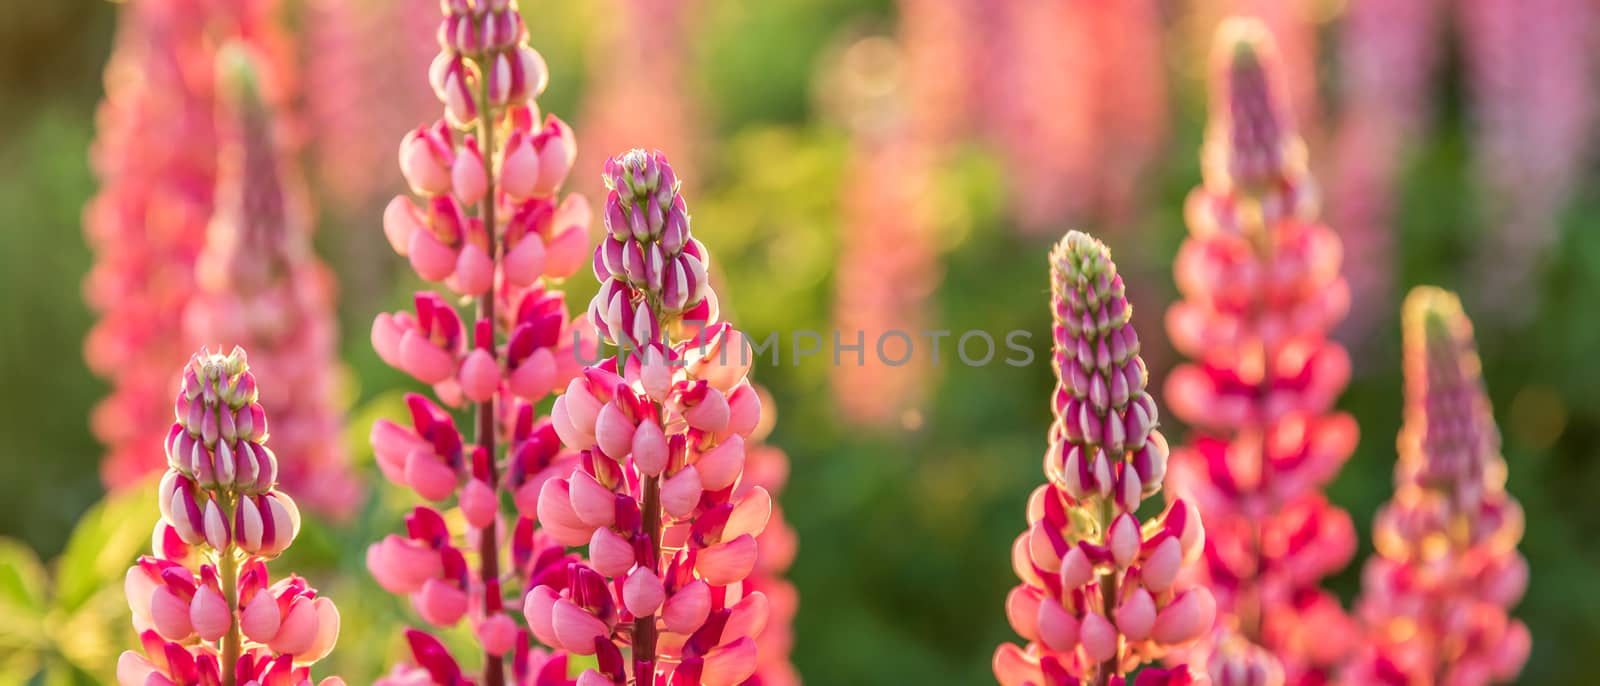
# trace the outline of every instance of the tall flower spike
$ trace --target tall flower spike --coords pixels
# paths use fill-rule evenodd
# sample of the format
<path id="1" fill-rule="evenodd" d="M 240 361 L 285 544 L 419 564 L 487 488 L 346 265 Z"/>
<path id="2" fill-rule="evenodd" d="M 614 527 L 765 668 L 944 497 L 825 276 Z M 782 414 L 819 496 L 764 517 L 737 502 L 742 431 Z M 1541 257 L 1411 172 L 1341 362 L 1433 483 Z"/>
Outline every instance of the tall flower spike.
<path id="1" fill-rule="evenodd" d="M 274 438 L 279 450 L 296 458 L 285 465 L 279 479 L 310 508 L 330 516 L 348 517 L 360 503 L 360 491 L 341 446 L 341 420 L 333 405 L 336 332 L 332 315 L 333 277 L 310 251 L 310 224 L 304 189 L 288 161 L 293 153 L 280 143 L 276 113 L 261 97 L 257 60 L 245 44 L 231 44 L 219 56 L 218 134 L 222 142 L 215 213 L 208 228 L 206 243 L 196 262 L 198 292 L 184 315 L 185 334 L 196 345 L 218 342 L 254 349 L 254 365 L 277 383 L 262 391 L 261 403 L 276 420 Z"/>
<path id="2" fill-rule="evenodd" d="M 84 235 L 97 261 L 83 282 L 84 298 L 100 318 L 83 343 L 87 366 L 108 382 L 110 394 L 94 408 L 90 427 L 107 449 L 100 473 L 108 490 L 128 487 L 161 470 L 160 427 L 166 422 L 166 402 L 173 390 L 170 370 L 190 352 L 181 336 L 183 310 L 196 293 L 194 269 L 213 211 L 217 159 L 215 46 L 233 40 L 245 41 L 265 57 L 263 80 L 274 97 L 282 94 L 288 75 L 275 24 L 268 15 L 274 2 L 212 3 L 195 0 L 162 0 L 122 5 L 115 48 L 106 68 L 106 96 L 97 115 L 98 133 L 89 157 L 101 188 L 84 210 Z"/>
<path id="3" fill-rule="evenodd" d="M 1116 215 L 1128 211 L 1134 185 L 1130 181 L 1157 152 L 1166 133 L 1164 72 L 1159 61 L 1159 7 L 1149 0 L 1124 0 L 1117 2 L 1022 3 L 971 3 L 970 10 L 1000 34 L 981 41 L 992 63 L 982 80 L 993 81 L 1000 92 L 986 97 L 985 126 L 1014 173 L 1009 181 L 1018 222 L 1028 233 L 1043 233 L 1065 217 L 1098 214 Z M 1106 164 L 1117 165 L 1117 173 L 1106 173 Z"/>
<path id="4" fill-rule="evenodd" d="M 1145 388 L 1147 377 L 1123 284 L 1105 246 L 1085 233 L 1070 232 L 1050 253 L 1054 350 L 1052 361 L 1059 381 L 1052 405 L 1055 417 L 1044 462 L 1048 482 L 1034 491 L 1026 508 L 1030 528 L 1015 540 L 1012 565 L 1022 582 L 1006 599 L 1009 622 L 1028 645 L 1002 644 L 995 654 L 993 668 L 1002 686 L 1065 686 L 1122 684 L 1128 672 L 1204 635 L 1211 628 L 1216 604 L 1205 587 L 1182 589 L 1174 584 L 1180 570 L 1198 560 L 1206 536 L 1197 511 L 1178 500 L 1163 513 L 1141 524 L 1137 512 L 1141 501 L 1161 489 L 1167 461 L 1167 445 L 1158 428 L 1156 404 Z M 1176 686 L 1207 682 L 1183 666 L 1169 671 L 1147 669 L 1137 682 Z"/>
<path id="5" fill-rule="evenodd" d="M 1220 614 L 1215 633 L 1185 659 L 1204 668 L 1220 683 L 1240 683 L 1223 675 L 1282 672 L 1288 684 L 1319 683 L 1347 653 L 1355 633 L 1334 597 L 1318 589 L 1319 579 L 1342 568 L 1355 552 L 1354 528 L 1347 514 L 1328 503 L 1320 493 L 1354 449 L 1358 432 L 1353 418 L 1330 410 L 1348 380 L 1350 364 L 1346 351 L 1327 337 L 1347 309 L 1348 290 L 1339 275 L 1340 241 L 1329 228 L 1316 221 L 1312 180 L 1306 172 L 1305 146 L 1295 133 L 1280 95 L 1279 64 L 1267 30 L 1253 19 L 1224 22 L 1217 35 L 1211 121 L 1202 152 L 1204 182 L 1188 200 L 1189 237 L 1180 249 L 1174 271 L 1183 300 L 1170 307 L 1166 324 L 1175 349 L 1194 360 L 1172 370 L 1165 388 L 1173 412 L 1193 428 L 1188 443 L 1172 454 L 1172 493 L 1193 503 L 1207 522 L 1206 562 L 1184 581 L 1216 592 Z"/>
<path id="6" fill-rule="evenodd" d="M 266 445 L 267 421 L 244 350 L 236 348 L 227 356 L 201 351 L 184 368 L 173 409 L 178 420 L 171 425 L 165 445 L 169 467 L 158 489 L 161 520 L 155 529 L 162 539 L 174 533 L 185 545 L 157 545 L 153 555 L 142 556 L 126 575 L 125 592 L 145 654 L 127 650 L 118 659 L 117 680 L 121 686 L 245 686 L 249 684 L 310 684 L 310 666 L 331 653 L 339 633 L 339 613 L 333 603 L 295 575 L 271 583 L 266 563 L 288 547 L 300 528 L 300 515 L 293 499 L 277 489 L 278 460 Z M 320 686 L 343 686 L 342 678 L 327 677 Z"/>
<path id="7" fill-rule="evenodd" d="M 460 660 L 426 632 L 410 630 L 411 663 L 397 666 L 390 679 L 397 683 L 476 684 L 567 684 L 565 651 L 529 651 L 528 636 L 544 627 L 519 625 L 512 610 L 525 590 L 548 582 L 566 587 L 569 558 L 552 535 L 567 531 L 562 522 L 540 514 L 537 495 L 552 478 L 570 473 L 579 456 L 562 449 L 551 421 L 537 416 L 535 404 L 574 381 L 584 341 L 594 342 L 588 325 L 569 321 L 564 295 L 551 286 L 584 266 L 590 208 L 580 195 L 559 196 L 576 151 L 572 130 L 553 114 L 541 118 L 536 98 L 547 85 L 546 63 L 526 42 L 528 32 L 515 4 L 501 0 L 446 0 L 437 34 L 441 48 L 427 75 L 445 116 L 406 135 L 399 145 L 399 168 L 416 197 L 394 197 L 383 214 L 384 232 L 391 245 L 426 281 L 441 282 L 461 298 L 425 291 L 416 294 L 412 310 L 378 315 L 372 327 L 372 344 L 385 362 L 431 386 L 438 402 L 415 393 L 407 397 L 409 418 L 377 421 L 369 437 L 384 476 L 432 502 L 455 506 L 462 516 L 452 519 L 430 506 L 416 507 L 405 521 L 405 534 L 391 534 L 368 548 L 366 562 L 375 579 L 389 592 L 406 595 L 422 621 L 438 628 L 468 622 L 483 656 Z M 455 409 L 471 406 L 472 428 L 458 427 Z M 467 679 L 462 664 L 483 664 L 482 679 Z M 499 506 L 508 500 L 516 504 L 514 516 Z M 463 300 L 475 306 L 472 312 L 457 311 Z"/>
<path id="8" fill-rule="evenodd" d="M 1367 650 L 1350 666 L 1350 683 L 1508 683 L 1515 680 L 1527 658 L 1532 639 L 1525 624 L 1507 615 L 1527 587 L 1528 563 L 1515 549 L 1523 531 L 1522 510 L 1504 488 L 1507 474 L 1473 339 L 1472 327 L 1455 295 L 1434 287 L 1418 287 L 1407 297 L 1403 311 L 1406 390 L 1405 419 L 1399 438 L 1394 498 L 1379 511 L 1374 527 L 1375 556 L 1366 564 L 1358 610 L 1368 635 Z"/>
<path id="9" fill-rule="evenodd" d="M 760 588 L 761 537 L 768 529 L 774 503 L 766 487 L 745 483 L 747 443 L 760 422 L 761 400 L 745 377 L 752 360 L 745 336 L 719 319 L 715 295 L 705 280 L 708 251 L 691 235 L 688 211 L 672 167 L 663 154 L 634 150 L 608 161 L 604 175 L 609 192 L 604 215 L 609 235 L 595 251 L 594 270 L 603 286 L 589 309 L 598 333 L 618 347 L 618 355 L 583 370 L 551 410 L 555 433 L 582 458 L 567 477 L 545 481 L 537 497 L 538 521 L 564 546 L 587 546 L 589 563 L 571 562 L 526 594 L 523 609 L 533 635 L 546 646 L 596 658 L 596 665 L 578 679 L 584 686 L 644 684 L 731 686 L 747 682 L 762 664 L 761 648 L 775 600 Z"/>
<path id="10" fill-rule="evenodd" d="M 926 363 L 890 342 L 876 354 L 866 353 L 876 342 L 893 341 L 895 332 L 927 330 L 930 317 L 927 301 L 940 279 L 929 194 L 934 156 L 930 142 L 918 137 L 905 101 L 903 72 L 904 51 L 887 39 L 876 37 L 860 40 L 843 52 L 832 75 L 836 82 L 823 89 L 836 103 L 850 135 L 849 179 L 841 187 L 841 207 L 851 240 L 841 242 L 835 298 L 835 327 L 842 337 L 853 337 L 862 345 L 853 361 L 847 354 L 831 371 L 835 400 L 843 420 L 863 426 L 915 426 L 930 373 Z M 898 365 L 889 362 L 903 355 Z"/>

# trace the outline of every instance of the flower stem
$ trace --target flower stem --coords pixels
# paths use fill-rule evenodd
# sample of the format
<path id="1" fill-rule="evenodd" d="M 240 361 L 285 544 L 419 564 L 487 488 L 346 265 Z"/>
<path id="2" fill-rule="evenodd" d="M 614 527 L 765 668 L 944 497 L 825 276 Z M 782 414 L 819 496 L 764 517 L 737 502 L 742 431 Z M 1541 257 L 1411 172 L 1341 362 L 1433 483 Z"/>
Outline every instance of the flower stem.
<path id="1" fill-rule="evenodd" d="M 489 90 L 488 66 L 480 64 L 479 74 L 481 104 L 479 109 L 478 130 L 487 187 L 479 209 L 487 240 L 486 251 L 498 269 L 500 261 L 497 248 L 496 195 L 494 167 L 495 151 L 495 121 Z M 491 518 L 480 534 L 480 569 L 484 590 L 484 613 L 487 618 L 500 611 L 503 601 L 500 594 L 498 544 L 495 519 Z M 476 443 L 487 455 L 488 482 L 491 487 L 498 486 L 494 406 L 495 398 L 476 404 Z M 504 686 L 503 659 L 485 650 L 484 686 Z M 490 292 L 479 298 L 477 314 L 479 320 L 490 322 L 491 332 L 495 324 L 495 293 L 492 286 Z M 497 346 L 491 344 L 488 349 L 499 365 Z"/>
<path id="2" fill-rule="evenodd" d="M 643 486 L 642 517 L 642 527 L 649 539 L 648 553 L 652 571 L 659 565 L 660 553 L 661 512 L 660 495 L 661 476 L 645 478 Z M 653 669 L 656 657 L 657 634 L 654 614 L 636 618 L 634 624 L 633 655 L 635 666 L 635 680 L 638 686 L 652 686 L 653 674 L 638 674 L 639 667 L 648 665 Z"/>
<path id="3" fill-rule="evenodd" d="M 230 626 L 222 639 L 221 652 L 222 686 L 235 686 L 235 669 L 241 653 L 242 645 L 238 591 L 239 562 L 234 550 L 234 546 L 230 543 L 225 550 L 218 552 L 218 570 L 223 598 L 227 605 L 230 617 Z M 229 521 L 233 520 L 232 513 L 235 506 L 231 501 L 226 509 Z"/>
<path id="4" fill-rule="evenodd" d="M 1103 612 L 1108 620 L 1112 617 L 1118 594 L 1118 570 L 1114 567 L 1100 574 Z M 1100 666 L 1096 682 L 1098 686 L 1109 686 L 1120 665 L 1122 648 L 1120 631 L 1116 637 L 1117 647 L 1112 656 L 1106 659 Z M 1111 497 L 1102 498 L 1100 515 L 1102 527 L 1103 543 L 1109 547 L 1110 541 L 1110 529 L 1115 517 L 1115 510 Z"/>

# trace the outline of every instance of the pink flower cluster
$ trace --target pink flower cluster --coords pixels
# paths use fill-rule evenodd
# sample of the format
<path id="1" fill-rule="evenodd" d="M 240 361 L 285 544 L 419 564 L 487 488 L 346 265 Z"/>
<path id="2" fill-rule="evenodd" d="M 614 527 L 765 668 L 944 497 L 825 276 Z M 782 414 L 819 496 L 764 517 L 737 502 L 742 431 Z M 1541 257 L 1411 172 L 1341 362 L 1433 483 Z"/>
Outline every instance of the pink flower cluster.
<path id="1" fill-rule="evenodd" d="M 1040 233 L 1064 217 L 1091 214 L 1119 215 L 1130 211 L 1139 172 L 1158 151 L 1166 133 L 1166 86 L 1160 55 L 1160 7 L 1148 0 L 1120 0 L 1116 2 L 992 3 L 979 0 L 904 0 L 898 4 L 910 63 L 910 89 L 923 116 L 936 117 L 917 126 L 942 141 L 951 129 L 968 125 L 994 145 L 1012 173 L 1009 181 L 1018 222 L 1027 232 Z"/>
<path id="2" fill-rule="evenodd" d="M 254 351 L 255 367 L 280 383 L 262 392 L 261 404 L 274 416 L 277 448 L 294 457 L 277 477 L 312 509 L 345 518 L 359 505 L 361 488 L 351 473 L 342 447 L 340 418 L 333 405 L 336 334 L 333 318 L 333 277 L 311 252 L 309 215 L 304 190 L 289 161 L 294 154 L 281 143 L 281 123 L 259 90 L 259 67 L 247 44 L 232 44 L 220 56 L 217 133 L 222 143 L 214 211 L 202 250 L 195 263 L 197 291 L 184 313 L 185 334 L 197 346 L 215 343 L 245 346 Z"/>
<path id="3" fill-rule="evenodd" d="M 1508 469 L 1499 452 L 1499 437 L 1482 380 L 1471 325 L 1454 294 L 1432 287 L 1419 287 L 1408 296 L 1403 309 L 1406 391 L 1405 422 L 1400 434 L 1395 496 L 1378 514 L 1373 530 L 1377 555 L 1366 564 L 1358 610 L 1367 631 L 1367 648 L 1346 674 L 1351 683 L 1392 685 L 1427 684 L 1454 685 L 1508 683 L 1516 678 L 1528 656 L 1532 640 L 1526 625 L 1508 616 L 1528 584 L 1529 568 L 1516 549 L 1524 528 L 1521 507 L 1504 489 Z"/>
<path id="4" fill-rule="evenodd" d="M 538 521 L 561 545 L 587 546 L 588 562 L 568 564 L 566 574 L 533 588 L 522 607 L 532 633 L 544 644 L 580 655 L 596 655 L 597 665 L 578 677 L 583 686 L 646 684 L 733 686 L 753 677 L 761 660 L 758 644 L 769 619 L 771 600 L 751 582 L 773 506 L 770 493 L 761 486 L 743 487 L 747 441 L 761 420 L 760 398 L 745 378 L 752 356 L 743 334 L 718 319 L 717 299 L 704 278 L 708 253 L 690 233 L 687 210 L 672 168 L 663 154 L 632 150 L 607 164 L 606 237 L 595 253 L 595 273 L 603 284 L 590 307 L 590 317 L 605 340 L 618 346 L 619 356 L 586 368 L 554 403 L 552 421 L 563 442 L 582 456 L 569 477 L 545 481 L 538 498 Z"/>
<path id="5" fill-rule="evenodd" d="M 1022 583 L 1008 597 L 1006 606 L 1011 625 L 1029 644 L 1024 648 L 1004 643 L 994 655 L 994 673 L 1003 686 L 1064 686 L 1120 684 L 1128 672 L 1204 635 L 1211 628 L 1217 604 L 1204 586 L 1184 589 L 1176 584 L 1181 571 L 1198 560 L 1206 539 L 1197 509 L 1179 500 L 1142 525 L 1137 511 L 1143 499 L 1160 491 L 1167 468 L 1167 445 L 1159 430 L 1155 401 L 1145 390 L 1147 376 L 1121 278 L 1103 243 L 1074 230 L 1051 253 L 1054 366 L 1059 384 L 1052 405 L 1055 417 L 1043 466 L 1049 482 L 1035 490 L 1027 505 L 1029 528 L 1015 540 L 1012 563 Z M 1136 682 L 1138 686 L 1179 686 L 1208 682 L 1184 666 L 1171 670 L 1145 669 Z"/>
<path id="6" fill-rule="evenodd" d="M 278 461 L 266 444 L 267 422 L 244 351 L 237 348 L 228 356 L 200 352 L 189 361 L 173 409 L 176 417 L 165 443 L 169 468 L 158 489 L 161 516 L 153 535 L 154 555 L 142 557 L 127 573 L 124 590 L 146 653 L 124 652 L 118 660 L 117 679 L 122 686 L 310 686 L 309 667 L 332 651 L 339 632 L 339 614 L 333 603 L 296 575 L 271 583 L 265 562 L 285 550 L 300 530 L 300 516 L 294 501 L 277 489 Z M 342 680 L 330 676 L 321 686 L 343 686 Z"/>
<path id="7" fill-rule="evenodd" d="M 413 311 L 378 315 L 372 327 L 372 342 L 382 360 L 433 387 L 437 402 L 416 394 L 408 396 L 409 422 L 377 421 L 369 438 L 384 476 L 434 502 L 455 501 L 466 531 L 452 531 L 439 511 L 420 506 L 406 519 L 406 536 L 392 535 L 369 547 L 366 565 L 386 591 L 407 595 L 424 622 L 442 628 L 469 621 L 484 652 L 482 686 L 508 684 L 525 684 L 566 684 L 565 654 L 530 650 L 527 633 L 506 610 L 507 585 L 521 590 L 565 574 L 564 551 L 536 526 L 538 493 L 544 481 L 569 472 L 577 457 L 563 451 L 549 421 L 538 418 L 533 405 L 563 387 L 578 373 L 582 342 L 593 338 L 586 325 L 569 321 L 563 294 L 547 285 L 583 267 L 590 211 L 582 197 L 558 195 L 577 151 L 571 130 L 554 115 L 540 120 L 536 99 L 548 78 L 542 58 L 526 44 L 527 30 L 513 3 L 502 0 L 445 0 L 439 34 L 442 48 L 428 74 L 445 119 L 406 134 L 399 151 L 400 170 L 420 202 L 401 195 L 388 204 L 383 227 L 390 244 L 424 280 L 442 283 L 477 306 L 472 319 L 465 321 L 452 298 L 430 291 L 417 293 Z M 459 662 L 434 637 L 415 629 L 407 634 L 413 657 L 381 683 L 466 684 Z M 467 405 L 476 413 L 471 436 L 458 429 L 452 410 Z M 501 493 L 511 492 L 517 508 L 514 520 L 500 510 Z"/>
<path id="8" fill-rule="evenodd" d="M 1174 347 L 1195 361 L 1172 370 L 1165 389 L 1174 413 L 1194 428 L 1189 444 L 1173 453 L 1172 491 L 1196 504 L 1208 527 L 1206 560 L 1189 581 L 1215 591 L 1222 615 L 1209 646 L 1188 657 L 1219 681 L 1229 672 L 1278 674 L 1280 666 L 1290 684 L 1320 684 L 1348 651 L 1354 635 L 1335 598 L 1317 589 L 1319 579 L 1343 567 L 1355 551 L 1355 533 L 1349 515 L 1327 502 L 1319 492 L 1353 451 L 1358 431 L 1352 418 L 1330 410 L 1351 372 L 1347 353 L 1327 336 L 1347 308 L 1348 292 L 1339 274 L 1339 241 L 1329 228 L 1315 221 L 1314 184 L 1307 172 L 1305 146 L 1292 131 L 1282 100 L 1277 56 L 1265 27 L 1249 20 L 1230 20 L 1218 32 L 1211 122 L 1203 151 L 1204 182 L 1187 201 L 1190 236 L 1180 249 L 1174 271 L 1184 299 L 1170 308 L 1166 322 Z"/>
<path id="9" fill-rule="evenodd" d="M 398 169 L 392 166 L 394 140 L 416 125 L 415 115 L 434 103 L 432 92 L 414 87 L 413 77 L 426 71 L 437 52 L 438 17 L 411 4 L 381 0 L 313 0 L 302 4 L 302 54 L 313 57 L 319 81 L 337 86 L 310 88 L 305 92 L 307 126 L 318 186 L 335 210 L 354 219 L 354 212 L 365 212 L 388 199 L 390 189 L 402 180 Z"/>
<path id="10" fill-rule="evenodd" d="M 789 473 L 788 458 L 781 449 L 763 442 L 776 423 L 774 405 L 764 390 L 758 387 L 762 411 L 761 421 L 747 438 L 746 457 L 743 475 L 734 491 L 734 498 L 746 498 L 757 488 L 765 489 L 773 499 L 771 514 L 765 528 L 756 536 L 757 556 L 754 571 L 745 583 L 755 591 L 765 594 L 768 600 L 768 617 L 766 627 L 760 637 L 755 675 L 744 682 L 744 686 L 799 686 L 802 680 L 789 658 L 793 642 L 793 621 L 798 609 L 799 600 L 796 587 L 783 577 L 796 556 L 798 544 L 795 530 L 785 521 L 780 503 L 775 499 L 780 495 Z"/>

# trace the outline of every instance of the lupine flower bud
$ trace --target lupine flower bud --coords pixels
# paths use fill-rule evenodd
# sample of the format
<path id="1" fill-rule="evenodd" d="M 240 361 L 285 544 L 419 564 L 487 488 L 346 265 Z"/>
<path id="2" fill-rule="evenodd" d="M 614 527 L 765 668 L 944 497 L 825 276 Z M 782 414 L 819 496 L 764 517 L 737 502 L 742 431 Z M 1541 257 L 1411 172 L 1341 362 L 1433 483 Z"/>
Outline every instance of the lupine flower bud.
<path id="1" fill-rule="evenodd" d="M 1514 681 L 1527 658 L 1531 639 L 1526 625 L 1508 615 L 1528 581 L 1528 563 L 1515 551 L 1524 526 L 1520 506 L 1504 489 L 1507 470 L 1482 377 L 1471 325 L 1455 295 L 1433 287 L 1418 287 L 1406 298 L 1403 313 L 1407 413 L 1400 437 L 1394 498 L 1379 511 L 1374 527 L 1376 555 L 1364 569 L 1362 593 L 1357 606 L 1369 636 L 1367 647 L 1348 669 L 1348 678 L 1363 682 L 1384 679 L 1414 683 L 1508 683 Z"/>
<path id="2" fill-rule="evenodd" d="M 532 587 L 522 607 L 534 636 L 547 645 L 579 654 L 596 654 L 601 668 L 585 673 L 579 683 L 650 681 L 736 684 L 756 673 L 759 656 L 756 640 L 766 628 L 770 604 L 766 594 L 747 585 L 760 560 L 760 542 L 772 513 L 771 496 L 763 488 L 739 489 L 746 459 L 745 437 L 759 425 L 759 400 L 744 378 L 749 364 L 705 357 L 744 345 L 742 336 L 725 325 L 676 326 L 688 312 L 675 306 L 653 307 L 683 289 L 704 293 L 704 285 L 672 287 L 667 262 L 678 259 L 703 285 L 705 248 L 688 235 L 687 215 L 674 173 L 664 156 L 635 150 L 607 164 L 609 239 L 596 253 L 596 277 L 604 283 L 590 310 L 598 331 L 621 347 L 621 356 L 584 369 L 555 403 L 553 429 L 581 458 L 568 477 L 543 482 L 536 505 L 539 521 L 560 543 L 587 546 L 591 565 L 568 563 L 566 580 L 554 577 Z M 620 645 L 632 645 L 632 668 L 622 663 Z M 738 398 L 738 426 L 730 398 Z"/>
<path id="3" fill-rule="evenodd" d="M 192 459 L 177 460 L 162 480 L 157 493 L 163 522 L 157 526 L 153 544 L 156 555 L 141 557 L 125 578 L 124 588 L 137 629 L 142 633 L 146 656 L 126 651 L 119 660 L 118 679 L 121 684 L 220 684 L 222 675 L 233 674 L 239 683 L 310 683 L 308 666 L 326 656 L 336 644 L 340 618 L 333 603 L 295 576 L 270 586 L 265 561 L 279 555 L 292 542 L 301 524 L 295 501 L 276 489 L 276 460 L 265 446 L 265 416 L 260 411 L 254 378 L 242 348 L 224 356 L 201 351 L 184 368 L 168 445 L 169 453 L 188 453 Z M 235 461 L 229 451 L 235 451 L 242 466 L 235 471 L 217 468 Z M 323 684 L 343 685 L 334 677 Z M 233 504 L 230 518 L 225 503 Z"/>
<path id="4" fill-rule="evenodd" d="M 1339 570 L 1355 552 L 1354 528 L 1347 515 L 1319 494 L 1353 451 L 1358 432 L 1352 417 L 1331 411 L 1350 374 L 1349 356 L 1329 335 L 1348 309 L 1348 290 L 1339 272 L 1340 239 L 1326 226 L 1317 222 L 1314 181 L 1307 172 L 1306 149 L 1293 126 L 1282 80 L 1283 65 L 1265 25 L 1255 20 L 1231 19 L 1218 30 L 1213 55 L 1211 114 L 1202 153 L 1203 184 L 1191 192 L 1186 211 L 1190 231 L 1173 268 L 1183 299 L 1168 310 L 1167 329 L 1175 348 L 1193 360 L 1172 370 L 1164 390 L 1173 413 L 1194 428 L 1187 444 L 1172 451 L 1170 492 L 1193 504 L 1206 522 L 1205 563 L 1187 583 L 1212 590 L 1224 618 L 1207 642 L 1184 657 L 1216 678 L 1229 671 L 1208 662 L 1225 654 L 1248 653 L 1262 670 L 1282 673 L 1285 684 L 1325 680 L 1349 651 L 1354 631 L 1333 597 L 1317 587 L 1322 578 Z"/>
<path id="5" fill-rule="evenodd" d="M 1013 565 L 1022 582 L 1007 600 L 1007 614 L 1015 631 L 1030 643 L 1026 649 L 1007 643 L 997 650 L 992 668 L 1003 686 L 1054 683 L 1118 683 L 1125 673 L 1203 636 L 1211 627 L 1216 607 L 1211 594 L 1201 587 L 1179 592 L 1171 587 L 1180 565 L 1197 558 L 1203 531 L 1191 507 L 1178 500 L 1166 512 L 1141 527 L 1136 511 L 1142 498 L 1161 489 L 1157 465 L 1165 463 L 1165 445 L 1160 439 L 1154 402 L 1144 390 L 1146 375 L 1122 282 L 1105 246 L 1084 233 L 1070 232 L 1050 253 L 1054 347 L 1053 362 L 1059 383 L 1053 406 L 1055 415 L 1044 470 L 1050 482 L 1036 489 L 1026 509 L 1031 526 L 1015 542 Z M 1191 679 L 1186 667 L 1174 671 Z M 1159 442 L 1160 455 L 1149 449 Z"/>

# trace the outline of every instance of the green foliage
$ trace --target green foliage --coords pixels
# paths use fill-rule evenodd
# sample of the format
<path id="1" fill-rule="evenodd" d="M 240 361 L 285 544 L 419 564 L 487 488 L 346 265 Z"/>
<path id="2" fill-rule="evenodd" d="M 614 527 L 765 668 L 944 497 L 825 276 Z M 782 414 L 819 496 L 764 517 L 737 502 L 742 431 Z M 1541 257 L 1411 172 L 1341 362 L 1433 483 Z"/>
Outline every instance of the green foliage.
<path id="1" fill-rule="evenodd" d="M 47 686 L 100 683 L 94 675 L 111 675 L 119 652 L 136 644 L 121 580 L 137 556 L 149 547 L 150 531 L 158 515 L 154 503 L 154 483 L 114 495 L 88 509 L 68 540 L 64 552 L 53 564 L 53 579 L 31 549 L 11 539 L 0 539 L 0 683 L 19 684 L 34 682 Z"/>

